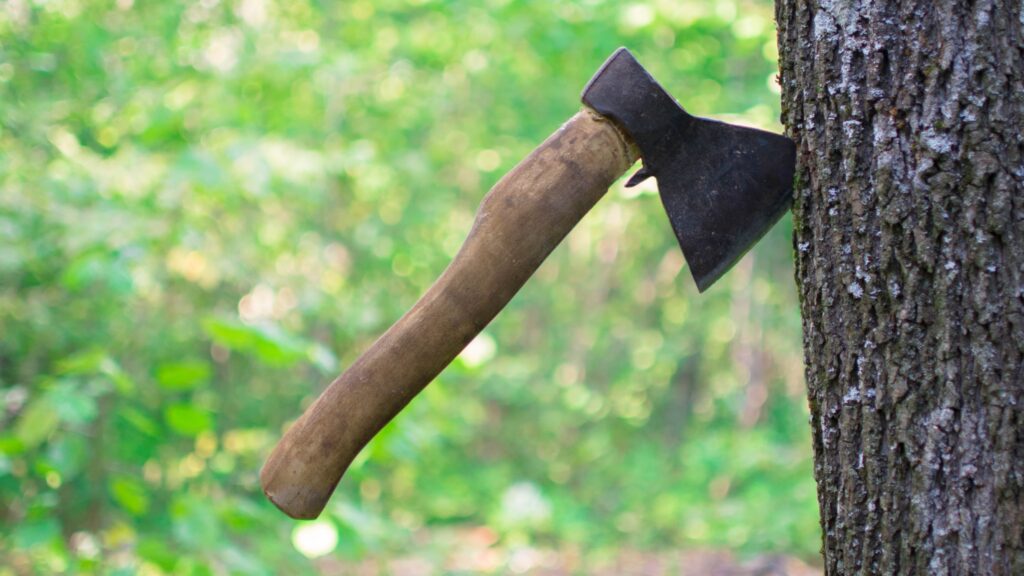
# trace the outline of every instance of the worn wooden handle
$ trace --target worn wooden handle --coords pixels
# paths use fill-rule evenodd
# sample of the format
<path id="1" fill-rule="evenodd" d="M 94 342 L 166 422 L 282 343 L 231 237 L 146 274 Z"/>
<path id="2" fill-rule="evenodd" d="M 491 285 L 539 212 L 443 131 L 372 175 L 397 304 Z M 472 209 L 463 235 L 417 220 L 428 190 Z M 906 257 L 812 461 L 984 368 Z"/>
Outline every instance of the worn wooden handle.
<path id="1" fill-rule="evenodd" d="M 466 345 L 495 317 L 564 237 L 638 157 L 635 146 L 606 119 L 587 109 L 575 115 L 492 188 L 480 205 L 470 233 L 454 260 L 424 296 L 346 371 L 332 383 L 287 432 L 263 466 L 260 479 L 265 493 L 276 506 L 293 518 L 314 518 L 319 515 L 346 469 L 368 441 L 453 360 Z"/>

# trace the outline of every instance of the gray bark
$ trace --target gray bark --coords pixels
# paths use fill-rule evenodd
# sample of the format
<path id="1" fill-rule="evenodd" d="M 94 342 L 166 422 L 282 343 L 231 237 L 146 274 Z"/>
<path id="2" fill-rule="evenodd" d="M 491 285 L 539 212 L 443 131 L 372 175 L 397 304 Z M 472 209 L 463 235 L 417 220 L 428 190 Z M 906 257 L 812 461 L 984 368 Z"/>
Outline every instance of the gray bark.
<path id="1" fill-rule="evenodd" d="M 827 574 L 1024 574 L 1024 185 L 1024 17 L 1021 0 L 905 0 L 897 2 L 862 0 L 777 0 L 784 124 L 798 144 L 798 180 L 795 193 L 796 278 L 801 298 L 808 393 Z"/>

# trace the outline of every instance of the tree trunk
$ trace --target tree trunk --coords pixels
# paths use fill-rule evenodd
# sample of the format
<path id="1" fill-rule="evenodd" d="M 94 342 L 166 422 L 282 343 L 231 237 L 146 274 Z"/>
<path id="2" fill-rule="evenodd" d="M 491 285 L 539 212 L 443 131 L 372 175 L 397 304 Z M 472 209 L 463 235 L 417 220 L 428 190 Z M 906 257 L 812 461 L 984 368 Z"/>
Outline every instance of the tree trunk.
<path id="1" fill-rule="evenodd" d="M 794 210 L 797 277 L 802 307 L 807 378 L 826 574 L 1024 575 L 1024 153 L 1024 17 L 1021 0 L 904 0 L 898 3 L 863 0 L 777 0 L 784 123 L 798 144 L 798 178 Z"/>

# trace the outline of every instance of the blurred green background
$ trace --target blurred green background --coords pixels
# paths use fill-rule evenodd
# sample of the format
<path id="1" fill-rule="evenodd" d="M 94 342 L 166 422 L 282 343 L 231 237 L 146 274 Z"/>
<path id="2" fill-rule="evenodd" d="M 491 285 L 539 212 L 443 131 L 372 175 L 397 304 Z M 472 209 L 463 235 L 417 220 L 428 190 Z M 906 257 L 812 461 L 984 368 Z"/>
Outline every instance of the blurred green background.
<path id="1" fill-rule="evenodd" d="M 10 0 L 0 5 L 0 574 L 269 574 L 337 570 L 383 558 L 417 559 L 450 572 L 467 546 L 490 556 L 475 568 L 504 571 L 527 550 L 563 550 L 583 572 L 591 560 L 630 550 L 726 549 L 741 555 L 773 551 L 811 559 L 820 543 L 802 375 L 799 320 L 792 278 L 789 217 L 724 279 L 698 298 L 651 181 L 628 191 L 619 183 L 553 254 L 510 306 L 355 462 L 320 521 L 297 524 L 266 503 L 258 487 L 257 470 L 284 427 L 436 278 L 458 248 L 488 187 L 578 109 L 581 86 L 616 47 L 626 45 L 692 113 L 779 130 L 774 27 L 770 1 L 411 1 L 201 0 L 197 2 Z"/>

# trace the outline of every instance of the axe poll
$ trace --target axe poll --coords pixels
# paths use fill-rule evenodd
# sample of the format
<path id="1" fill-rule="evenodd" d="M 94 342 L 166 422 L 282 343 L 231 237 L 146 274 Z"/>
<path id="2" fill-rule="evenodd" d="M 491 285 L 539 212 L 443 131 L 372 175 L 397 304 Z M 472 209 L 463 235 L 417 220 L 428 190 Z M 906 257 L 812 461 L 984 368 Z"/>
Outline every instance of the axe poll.
<path id="1" fill-rule="evenodd" d="M 584 107 L 507 174 L 484 196 L 465 242 L 450 264 L 419 301 L 326 389 L 285 434 L 262 468 L 260 479 L 264 492 L 277 507 L 293 518 L 315 518 L 320 514 L 346 469 L 369 440 L 450 363 L 504 307 L 549 254 L 639 156 L 644 165 L 628 182 L 627 187 L 653 175 L 671 224 L 699 290 L 703 292 L 763 236 L 790 206 L 795 157 L 795 144 L 781 135 L 692 116 L 685 111 L 623 47 L 619 49 L 602 65 L 581 93 Z"/>

